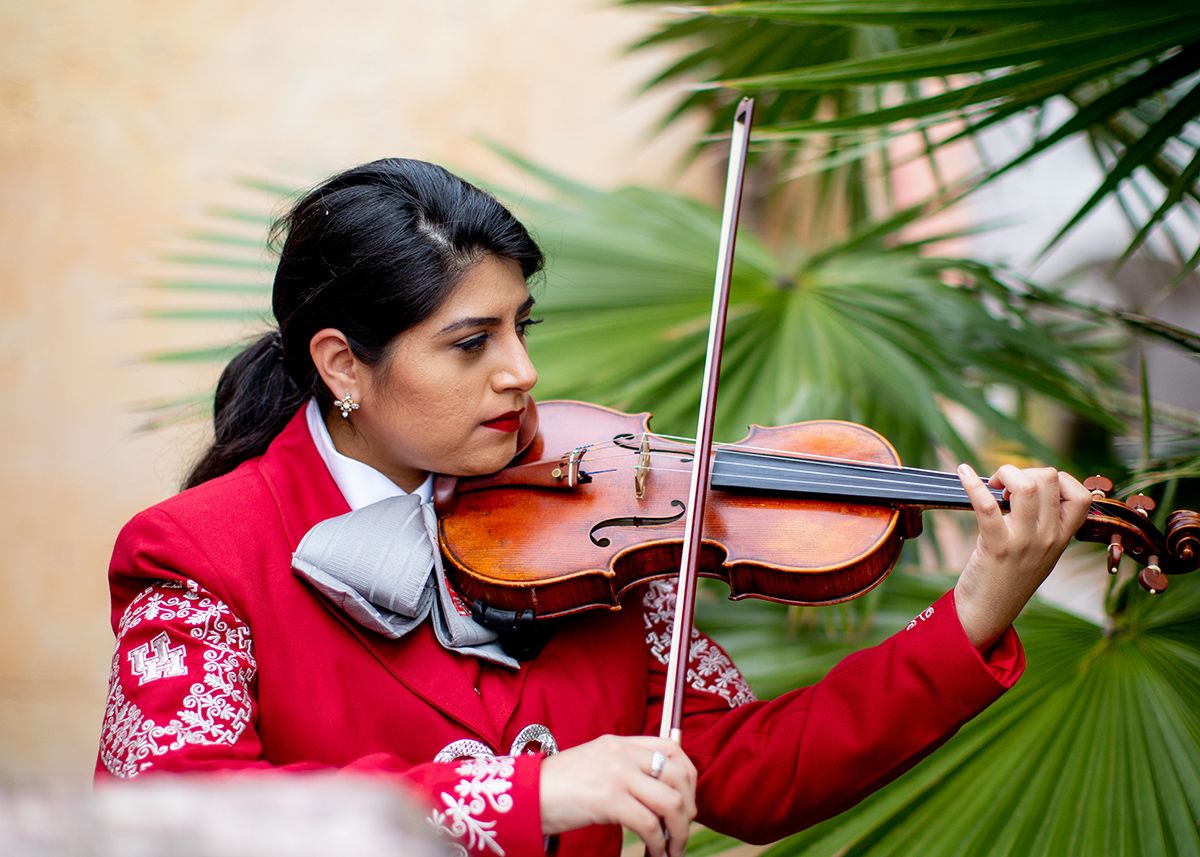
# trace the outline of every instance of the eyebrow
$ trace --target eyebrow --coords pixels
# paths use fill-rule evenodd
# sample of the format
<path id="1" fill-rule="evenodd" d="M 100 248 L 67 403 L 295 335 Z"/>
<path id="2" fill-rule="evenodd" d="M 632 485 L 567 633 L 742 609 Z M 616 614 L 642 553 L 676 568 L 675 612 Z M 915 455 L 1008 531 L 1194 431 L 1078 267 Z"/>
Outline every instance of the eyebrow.
<path id="1" fill-rule="evenodd" d="M 498 324 L 502 319 L 495 317 L 467 317 L 454 322 L 443 328 L 438 335 L 454 332 L 465 328 L 486 326 Z M 535 299 L 530 295 L 518 308 L 516 314 L 519 317 L 529 312 L 535 304 Z"/>

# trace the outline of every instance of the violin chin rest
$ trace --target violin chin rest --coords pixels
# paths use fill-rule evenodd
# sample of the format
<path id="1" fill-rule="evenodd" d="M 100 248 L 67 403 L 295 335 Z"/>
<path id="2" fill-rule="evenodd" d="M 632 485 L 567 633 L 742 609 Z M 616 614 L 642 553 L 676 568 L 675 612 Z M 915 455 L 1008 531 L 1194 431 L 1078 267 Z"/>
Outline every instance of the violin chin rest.
<path id="1" fill-rule="evenodd" d="M 475 599 L 470 606 L 471 617 L 478 623 L 499 633 L 519 633 L 533 628 L 535 624 L 534 610 L 528 608 L 520 611 L 507 610 L 486 605 L 481 600 Z"/>

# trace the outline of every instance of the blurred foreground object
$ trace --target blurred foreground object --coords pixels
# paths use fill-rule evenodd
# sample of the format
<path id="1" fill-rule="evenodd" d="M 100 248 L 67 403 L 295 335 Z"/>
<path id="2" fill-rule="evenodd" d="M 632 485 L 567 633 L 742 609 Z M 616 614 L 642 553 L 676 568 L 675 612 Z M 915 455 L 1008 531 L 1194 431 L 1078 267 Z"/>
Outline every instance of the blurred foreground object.
<path id="1" fill-rule="evenodd" d="M 415 802 L 400 788 L 381 780 L 335 774 L 267 775 L 160 776 L 128 782 L 105 783 L 91 792 L 43 787 L 35 790 L 0 789 L 0 853 L 36 857 L 64 855 L 95 855 L 102 857 L 202 857 L 354 855 L 421 857 L 441 857 L 450 853 L 440 846 Z"/>

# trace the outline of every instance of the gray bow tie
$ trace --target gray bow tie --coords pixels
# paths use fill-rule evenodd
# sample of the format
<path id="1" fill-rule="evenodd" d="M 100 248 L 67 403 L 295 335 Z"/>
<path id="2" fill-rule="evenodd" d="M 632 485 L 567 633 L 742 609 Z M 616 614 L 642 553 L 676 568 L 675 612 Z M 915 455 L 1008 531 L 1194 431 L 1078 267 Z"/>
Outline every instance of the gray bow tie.
<path id="1" fill-rule="evenodd" d="M 516 669 L 520 664 L 501 650 L 496 633 L 460 613 L 451 596 L 437 544 L 437 522 L 432 506 L 421 502 L 420 496 L 410 494 L 393 497 L 319 523 L 307 532 L 293 555 L 293 569 L 364 627 L 396 640 L 416 627 L 431 613 L 436 637 L 444 648 Z"/>

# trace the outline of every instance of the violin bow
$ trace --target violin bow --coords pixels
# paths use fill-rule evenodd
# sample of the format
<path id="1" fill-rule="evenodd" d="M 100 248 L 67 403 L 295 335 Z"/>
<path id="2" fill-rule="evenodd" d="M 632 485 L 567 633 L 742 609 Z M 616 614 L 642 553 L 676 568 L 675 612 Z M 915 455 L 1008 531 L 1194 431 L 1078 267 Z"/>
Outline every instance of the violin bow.
<path id="1" fill-rule="evenodd" d="M 710 325 L 697 429 L 681 559 L 660 733 L 660 737 L 682 743 L 682 710 L 693 622 L 698 559 L 711 465 L 710 451 L 729 293 L 754 99 L 744 97 L 738 104 L 734 117 Z"/>

